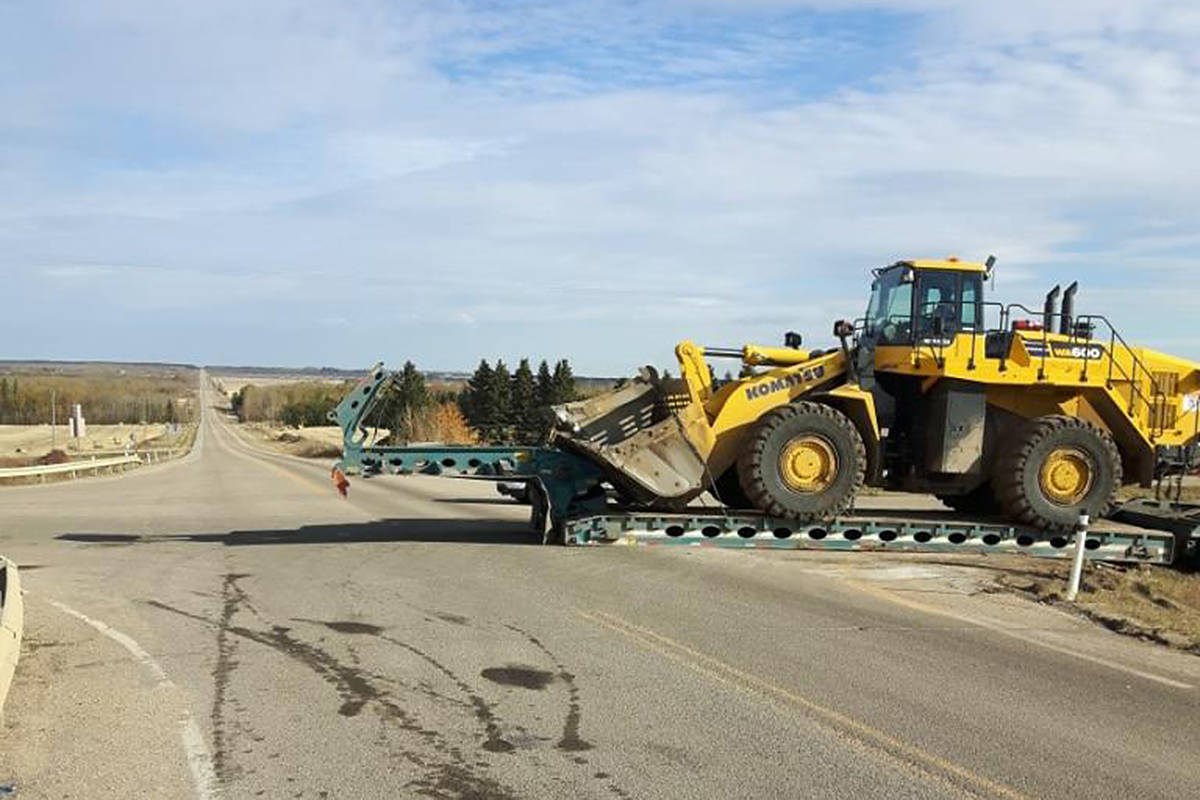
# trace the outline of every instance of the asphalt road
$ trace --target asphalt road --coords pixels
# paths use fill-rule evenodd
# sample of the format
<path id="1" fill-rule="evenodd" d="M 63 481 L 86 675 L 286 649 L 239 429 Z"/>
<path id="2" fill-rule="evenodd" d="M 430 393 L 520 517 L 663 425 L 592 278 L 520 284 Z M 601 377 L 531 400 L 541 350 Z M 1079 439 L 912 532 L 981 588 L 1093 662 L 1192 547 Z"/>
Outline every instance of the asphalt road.
<path id="1" fill-rule="evenodd" d="M 927 588 L 906 593 L 853 572 L 866 564 L 893 576 L 920 568 L 882 556 L 548 548 L 524 531 L 525 512 L 476 482 L 421 478 L 354 482 L 348 501 L 333 494 L 324 465 L 254 450 L 211 411 L 190 457 L 123 476 L 0 491 L 0 551 L 23 566 L 27 640 L 0 736 L 0 786 L 15 781 L 17 798 L 361 798 L 410 796 L 507 798 L 992 797 L 1200 797 L 1200 671 L 1195 660 L 1090 628 L 1047 608 Z"/>

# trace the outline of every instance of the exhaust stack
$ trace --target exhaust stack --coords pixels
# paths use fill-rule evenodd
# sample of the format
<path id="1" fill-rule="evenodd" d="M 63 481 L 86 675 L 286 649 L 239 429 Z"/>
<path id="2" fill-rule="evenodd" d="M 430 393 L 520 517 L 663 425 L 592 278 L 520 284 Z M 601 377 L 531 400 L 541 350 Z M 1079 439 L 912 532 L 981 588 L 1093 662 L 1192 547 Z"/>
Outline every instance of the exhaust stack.
<path id="1" fill-rule="evenodd" d="M 1059 332 L 1064 335 L 1070 335 L 1073 323 L 1074 301 L 1075 295 L 1078 289 L 1078 281 L 1073 281 L 1064 292 L 1062 302 L 1060 327 Z"/>
<path id="2" fill-rule="evenodd" d="M 1053 323 L 1053 318 L 1056 313 L 1057 300 L 1061 291 L 1061 285 L 1055 285 L 1055 287 L 1046 295 L 1043 314 L 1043 329 L 1047 332 L 1052 332 L 1054 328 Z"/>

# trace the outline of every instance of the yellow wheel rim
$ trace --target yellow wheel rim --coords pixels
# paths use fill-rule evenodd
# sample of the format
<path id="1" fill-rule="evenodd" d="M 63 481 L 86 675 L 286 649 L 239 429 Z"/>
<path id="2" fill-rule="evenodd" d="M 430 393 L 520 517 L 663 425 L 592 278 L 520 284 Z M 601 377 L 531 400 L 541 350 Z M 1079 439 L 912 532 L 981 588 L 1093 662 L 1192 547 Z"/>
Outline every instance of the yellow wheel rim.
<path id="1" fill-rule="evenodd" d="M 834 481 L 837 475 L 838 465 L 836 453 L 832 445 L 822 436 L 808 434 L 794 438 L 785 445 L 779 459 L 779 472 L 785 485 L 796 492 L 815 493 L 827 489 Z"/>
<path id="2" fill-rule="evenodd" d="M 1077 504 L 1085 498 L 1093 483 L 1094 474 L 1090 459 L 1080 450 L 1073 448 L 1058 448 L 1049 453 L 1042 465 L 1039 477 L 1040 486 L 1047 499 L 1057 504 L 1069 506 Z"/>

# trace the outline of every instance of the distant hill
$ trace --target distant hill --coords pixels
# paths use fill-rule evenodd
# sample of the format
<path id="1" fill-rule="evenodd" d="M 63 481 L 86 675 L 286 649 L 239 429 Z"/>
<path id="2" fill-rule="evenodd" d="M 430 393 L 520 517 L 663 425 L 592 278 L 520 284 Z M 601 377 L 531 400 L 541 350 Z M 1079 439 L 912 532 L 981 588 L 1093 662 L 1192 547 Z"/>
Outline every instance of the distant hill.
<path id="1" fill-rule="evenodd" d="M 0 360 L 0 375 L 111 376 L 160 376 L 201 369 L 197 365 L 165 362 Z M 294 380 L 354 381 L 366 374 L 363 368 L 350 369 L 326 366 L 286 367 L 243 365 L 205 365 L 205 369 L 212 375 L 238 379 L 250 382 L 257 378 L 274 382 Z M 465 383 L 471 376 L 471 372 L 436 370 L 421 370 L 430 383 L 454 386 Z M 589 394 L 610 388 L 618 382 L 619 378 L 576 376 L 575 381 L 580 391 Z"/>
<path id="2" fill-rule="evenodd" d="M 88 376 L 133 374 L 138 375 L 159 375 L 199 370 L 197 366 L 183 363 L 88 361 L 1 360 L 0 361 L 0 374 L 19 375 Z"/>

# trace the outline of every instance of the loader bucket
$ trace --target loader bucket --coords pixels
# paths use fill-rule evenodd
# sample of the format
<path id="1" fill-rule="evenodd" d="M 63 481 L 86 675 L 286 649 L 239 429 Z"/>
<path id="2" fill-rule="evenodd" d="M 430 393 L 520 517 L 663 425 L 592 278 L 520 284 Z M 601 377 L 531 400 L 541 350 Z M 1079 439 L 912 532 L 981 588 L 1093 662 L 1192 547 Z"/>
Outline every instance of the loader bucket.
<path id="1" fill-rule="evenodd" d="M 653 505 L 676 505 L 685 503 L 707 488 L 706 465 L 701 453 L 708 449 L 689 432 L 693 420 L 703 420 L 704 409 L 691 402 L 683 380 L 661 379 L 652 367 L 644 367 L 636 378 L 613 390 L 586 400 L 555 406 L 556 425 L 553 442 L 584 455 L 601 465 L 615 487 L 637 502 Z"/>

